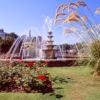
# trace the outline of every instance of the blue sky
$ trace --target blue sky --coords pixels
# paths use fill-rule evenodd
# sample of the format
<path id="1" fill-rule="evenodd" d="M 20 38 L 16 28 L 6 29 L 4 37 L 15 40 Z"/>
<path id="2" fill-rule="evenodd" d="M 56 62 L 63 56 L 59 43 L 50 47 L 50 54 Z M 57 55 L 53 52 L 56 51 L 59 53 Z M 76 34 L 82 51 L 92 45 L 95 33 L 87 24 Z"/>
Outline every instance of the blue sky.
<path id="1" fill-rule="evenodd" d="M 27 32 L 24 32 L 31 28 L 33 29 L 32 34 L 32 35 L 41 34 L 46 37 L 46 31 L 43 29 L 44 21 L 47 15 L 48 16 L 54 19 L 55 15 L 56 9 L 58 5 L 58 4 L 65 3 L 69 0 L 0 0 L 0 28 L 2 28 L 7 32 L 14 32 L 18 34 L 18 35 L 27 34 Z M 65 43 L 63 42 L 70 43 L 74 43 L 78 39 L 74 37 L 76 36 L 69 35 L 65 36 L 66 35 L 62 34 L 62 31 L 61 27 L 60 27 L 53 29 L 54 35 L 55 44 L 56 43 Z M 100 0 L 85 0 L 86 2 L 92 10 L 92 12 L 94 12 L 96 8 L 100 7 Z M 100 23 L 100 15 L 95 15 L 95 20 L 98 22 L 96 23 Z M 77 0 L 73 0 L 71 1 L 75 1 Z"/>

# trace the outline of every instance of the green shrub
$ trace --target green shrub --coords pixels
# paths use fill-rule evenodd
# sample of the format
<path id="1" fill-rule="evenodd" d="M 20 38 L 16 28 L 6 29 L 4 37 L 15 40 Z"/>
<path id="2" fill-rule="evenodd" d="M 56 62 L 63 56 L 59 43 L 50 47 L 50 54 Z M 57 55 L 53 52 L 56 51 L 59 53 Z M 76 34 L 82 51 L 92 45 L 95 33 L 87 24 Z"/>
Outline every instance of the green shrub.
<path id="1" fill-rule="evenodd" d="M 75 65 L 80 66 L 84 66 L 88 64 L 89 63 L 89 59 L 82 59 L 80 60 L 76 60 Z"/>
<path id="2" fill-rule="evenodd" d="M 94 42 L 91 44 L 91 49 L 92 57 L 93 59 L 92 58 L 90 65 L 91 63 L 91 65 L 96 71 L 100 71 L 100 41 L 98 40 Z"/>
<path id="3" fill-rule="evenodd" d="M 91 51 L 93 58 L 98 59 L 100 59 L 100 41 L 96 41 L 92 43 L 91 46 Z"/>

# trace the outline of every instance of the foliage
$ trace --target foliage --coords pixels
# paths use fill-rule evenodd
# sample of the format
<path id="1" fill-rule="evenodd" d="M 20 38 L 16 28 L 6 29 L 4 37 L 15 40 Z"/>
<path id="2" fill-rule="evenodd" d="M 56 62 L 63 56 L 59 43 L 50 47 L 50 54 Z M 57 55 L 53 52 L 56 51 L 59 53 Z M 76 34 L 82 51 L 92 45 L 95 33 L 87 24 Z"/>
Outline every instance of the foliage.
<path id="1" fill-rule="evenodd" d="M 40 62 L 25 62 L 27 63 L 20 61 L 16 62 L 8 63 L 10 62 L 2 63 L 0 65 L 0 89 L 1 91 L 16 92 L 18 91 L 23 92 L 21 91 L 30 92 L 34 91 L 41 92 L 50 92 L 54 89 L 52 89 L 52 84 L 50 80 L 50 74 L 48 73 L 47 72 L 45 67 L 47 66 L 46 63 L 42 62 L 44 63 Z"/>
<path id="2" fill-rule="evenodd" d="M 88 59 L 83 59 L 79 58 L 81 59 L 75 61 L 74 65 L 79 66 L 84 66 L 88 64 L 90 59 L 86 58 Z"/>
<path id="3" fill-rule="evenodd" d="M 93 58 L 98 59 L 100 58 L 100 41 L 96 41 L 92 43 L 91 47 L 91 51 Z"/>
<path id="4" fill-rule="evenodd" d="M 71 48 L 71 45 L 66 43 L 64 44 L 62 44 L 59 46 L 65 50 L 67 50 Z"/>
<path id="5" fill-rule="evenodd" d="M 8 52 L 8 51 L 15 40 L 18 36 L 14 33 L 12 32 L 13 33 L 6 34 L 5 38 L 3 40 L 0 36 L 0 46 L 1 52 L 0 50 L 1 53 L 5 53 Z"/>
<path id="6" fill-rule="evenodd" d="M 84 98 L 84 100 L 100 100 L 100 88 L 99 81 L 97 81 L 97 80 L 93 82 L 94 81 L 90 79 L 92 79 L 92 75 L 89 73 L 93 70 L 89 67 L 85 66 L 80 67 L 78 66 L 79 67 L 73 66 L 74 67 L 69 67 L 65 66 L 67 67 L 51 67 L 53 68 L 49 67 L 47 68 L 48 72 L 55 78 L 52 79 L 55 79 L 56 78 L 56 83 L 53 83 L 53 85 L 54 93 L 44 93 L 46 94 L 40 93 L 3 93 L 5 92 L 1 93 L 0 94 L 0 100 L 77 100 L 79 98 L 81 100 Z M 64 78 L 67 82 L 68 80 L 68 83 L 63 82 L 62 84 L 56 77 Z M 71 80 L 66 79 L 68 78 L 71 78 Z"/>
<path id="7" fill-rule="evenodd" d="M 92 58 L 90 65 L 91 63 L 91 66 L 95 68 L 96 71 L 100 71 L 100 41 L 98 40 L 94 42 L 93 42 L 91 46 L 91 50 L 92 56 L 93 60 Z"/>

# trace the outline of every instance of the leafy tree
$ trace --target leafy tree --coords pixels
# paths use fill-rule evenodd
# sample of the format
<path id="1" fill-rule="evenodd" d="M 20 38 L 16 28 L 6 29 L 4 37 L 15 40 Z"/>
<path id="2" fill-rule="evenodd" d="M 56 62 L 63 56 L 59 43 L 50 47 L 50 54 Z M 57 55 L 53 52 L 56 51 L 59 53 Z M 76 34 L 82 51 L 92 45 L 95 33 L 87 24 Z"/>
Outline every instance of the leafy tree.
<path id="1" fill-rule="evenodd" d="M 1 53 L 5 53 L 8 52 L 8 51 L 15 40 L 18 36 L 14 33 L 12 32 L 13 33 L 6 34 L 5 38 L 3 40 L 0 36 L 0 51 Z"/>
<path id="2" fill-rule="evenodd" d="M 17 38 L 19 36 L 17 35 L 13 32 L 12 32 L 7 35 L 13 38 Z"/>
<path id="3" fill-rule="evenodd" d="M 71 46 L 69 44 L 65 43 L 66 44 L 62 44 L 59 46 L 65 50 L 71 49 L 70 48 Z"/>

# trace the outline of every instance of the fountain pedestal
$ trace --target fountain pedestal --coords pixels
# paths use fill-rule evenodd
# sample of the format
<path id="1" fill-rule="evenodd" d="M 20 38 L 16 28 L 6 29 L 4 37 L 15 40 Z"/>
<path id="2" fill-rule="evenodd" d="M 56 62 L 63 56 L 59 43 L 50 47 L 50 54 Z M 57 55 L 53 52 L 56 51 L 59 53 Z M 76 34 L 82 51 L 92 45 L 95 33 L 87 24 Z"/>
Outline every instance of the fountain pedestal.
<path id="1" fill-rule="evenodd" d="M 44 58 L 47 59 L 56 59 L 54 50 L 45 50 L 45 54 Z"/>
<path id="2" fill-rule="evenodd" d="M 56 55 L 55 54 L 57 50 L 55 49 L 54 48 L 55 45 L 52 43 L 55 41 L 52 40 L 53 36 L 52 37 L 52 32 L 48 32 L 48 38 L 46 46 L 46 49 L 43 49 L 44 54 L 44 58 L 47 59 L 56 59 Z"/>

